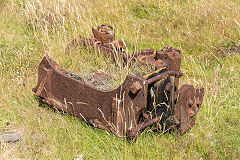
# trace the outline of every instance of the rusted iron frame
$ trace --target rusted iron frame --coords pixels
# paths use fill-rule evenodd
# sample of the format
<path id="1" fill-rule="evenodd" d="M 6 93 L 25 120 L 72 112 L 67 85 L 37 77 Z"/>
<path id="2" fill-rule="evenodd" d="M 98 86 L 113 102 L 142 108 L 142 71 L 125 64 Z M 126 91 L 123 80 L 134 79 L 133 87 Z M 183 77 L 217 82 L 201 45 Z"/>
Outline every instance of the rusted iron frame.
<path id="1" fill-rule="evenodd" d="M 110 98 L 106 101 L 103 97 L 104 102 L 110 102 L 109 104 L 113 102 L 121 103 L 123 97 L 121 97 L 121 92 L 124 92 L 124 89 L 120 90 L 124 87 L 127 93 L 131 94 L 130 85 L 131 87 L 133 83 L 128 84 L 129 79 L 137 79 L 133 82 L 140 82 L 143 86 L 141 89 L 142 95 L 138 94 L 141 98 L 139 103 L 139 99 L 135 103 L 141 106 L 138 108 L 134 108 L 135 119 L 131 119 L 137 121 L 142 112 L 142 110 L 146 108 L 146 94 L 147 96 L 146 89 L 150 83 L 154 83 L 154 80 L 157 81 L 167 76 L 174 76 L 180 74 L 177 72 L 165 72 L 160 76 L 156 78 L 154 77 L 147 80 L 141 77 L 134 75 L 128 75 L 123 85 L 114 91 L 109 92 L 101 91 L 96 88 L 85 83 L 78 79 L 69 76 L 66 71 L 55 63 L 47 56 L 42 60 L 39 66 L 39 82 L 36 88 L 33 89 L 34 93 L 39 97 L 45 102 L 50 105 L 56 108 L 83 119 L 98 127 L 102 129 L 109 130 L 113 132 L 118 134 L 118 130 L 114 131 L 115 127 L 111 127 L 119 125 L 115 124 L 119 122 L 113 122 L 107 117 L 112 115 L 104 112 L 105 110 L 109 110 L 109 108 L 102 108 L 98 107 L 93 110 L 99 110 L 99 115 L 101 120 L 99 120 L 99 124 L 95 124 L 93 120 L 89 119 L 82 114 L 78 115 L 81 111 L 78 112 L 73 110 L 80 106 L 80 108 L 87 104 L 85 101 L 80 99 L 78 104 L 74 98 L 73 101 L 67 101 L 67 95 L 72 94 L 78 94 L 77 90 L 72 91 L 73 87 L 68 87 L 67 82 L 68 84 L 75 83 L 82 87 L 88 87 L 85 93 L 86 98 L 92 92 L 99 92 L 99 94 L 95 94 L 96 97 L 100 97 L 102 95 Z M 120 95 L 113 101 L 115 93 L 116 94 Z M 113 123 L 112 126 L 106 123 L 104 122 L 108 120 L 108 123 Z M 119 135 L 124 137 L 125 132 Z M 95 102 L 96 107 L 100 102 Z M 133 94 L 128 97 L 134 96 L 138 96 Z M 104 104 L 104 106 L 109 106 L 108 104 Z M 112 95 L 110 96 L 106 96 L 106 94 Z M 71 106 L 71 105 L 75 104 L 75 107 Z M 104 125 L 109 126 L 104 128 Z M 125 85 L 130 86 L 126 88 Z M 80 96 L 83 93 L 79 93 Z M 128 106 L 131 103 L 127 103 Z M 127 107 L 131 109 L 131 106 Z M 57 88 L 57 90 L 54 89 Z M 89 90 L 92 89 L 92 91 Z"/>
<path id="2" fill-rule="evenodd" d="M 109 92 L 102 91 L 94 87 L 84 83 L 78 76 L 72 73 L 66 74 L 68 73 L 54 62 L 47 56 L 43 59 L 39 66 L 39 77 L 37 87 L 33 89 L 34 93 L 45 102 L 50 105 L 68 113 L 76 116 L 99 128 L 112 132 L 120 136 L 127 136 L 136 138 L 138 131 L 143 129 L 159 121 L 162 118 L 158 116 L 152 119 L 147 118 L 147 122 L 139 121 L 140 117 L 148 117 L 144 112 L 149 106 L 147 100 L 149 85 L 156 83 L 167 77 L 175 77 L 172 86 L 171 106 L 173 111 L 171 116 L 174 122 L 169 128 L 176 126 L 180 133 L 184 133 L 194 125 L 196 117 L 202 103 L 204 92 L 203 88 L 194 89 L 192 85 L 185 85 L 180 89 L 178 91 L 178 85 L 179 79 L 182 75 L 180 69 L 181 55 L 180 51 L 170 47 L 165 47 L 160 51 L 156 50 L 155 54 L 153 49 L 149 49 L 134 53 L 131 57 L 127 55 L 120 49 L 115 49 L 104 46 L 105 42 L 109 43 L 113 42 L 115 36 L 115 32 L 113 37 L 108 41 L 96 43 L 96 39 L 88 39 L 80 36 L 76 39 L 72 41 L 72 44 L 77 43 L 88 45 L 101 50 L 106 56 L 114 60 L 114 54 L 120 55 L 120 59 L 123 59 L 123 62 L 128 63 L 127 60 L 139 61 L 141 63 L 148 63 L 155 66 L 157 70 L 162 67 L 167 67 L 167 70 L 162 69 L 163 73 L 152 73 L 144 77 L 133 75 L 128 75 L 125 81 L 121 86 L 114 90 Z M 83 99 L 79 103 L 73 98 L 74 103 L 71 102 L 71 107 L 65 99 L 65 94 L 77 94 Z M 94 106 L 86 112 L 85 108 L 87 103 L 83 101 L 87 99 Z M 70 85 L 73 84 L 85 90 L 80 92 Z M 90 93 L 100 101 L 86 98 Z M 101 27 L 96 30 L 93 29 L 93 33 L 98 33 Z M 66 90 L 67 86 L 68 86 L 75 91 Z M 94 115 L 88 114 L 94 111 Z M 69 75 L 74 75 L 75 77 L 69 77 Z M 125 93 L 129 93 L 126 97 Z M 62 88 L 58 86 L 65 86 Z M 54 87 L 58 89 L 53 90 Z M 111 111 L 109 113 L 109 107 Z M 101 37 L 102 33 L 99 34 Z M 112 36 L 107 34 L 107 36 Z"/>

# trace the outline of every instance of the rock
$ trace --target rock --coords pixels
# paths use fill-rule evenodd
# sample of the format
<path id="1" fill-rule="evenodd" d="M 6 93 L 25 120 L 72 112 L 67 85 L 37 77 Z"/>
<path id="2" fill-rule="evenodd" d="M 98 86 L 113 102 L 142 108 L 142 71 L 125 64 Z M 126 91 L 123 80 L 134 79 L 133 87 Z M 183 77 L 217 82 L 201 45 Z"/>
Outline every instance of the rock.
<path id="1" fill-rule="evenodd" d="M 5 142 L 5 143 L 8 142 L 6 143 L 14 142 L 18 141 L 20 138 L 20 133 L 18 132 L 10 132 L 6 133 L 0 133 L 0 143 Z"/>

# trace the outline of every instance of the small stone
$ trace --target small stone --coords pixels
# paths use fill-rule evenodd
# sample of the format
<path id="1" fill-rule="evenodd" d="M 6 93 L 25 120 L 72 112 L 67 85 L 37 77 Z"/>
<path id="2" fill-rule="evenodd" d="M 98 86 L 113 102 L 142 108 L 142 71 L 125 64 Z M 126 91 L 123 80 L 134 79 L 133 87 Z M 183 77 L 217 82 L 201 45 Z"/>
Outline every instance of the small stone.
<path id="1" fill-rule="evenodd" d="M 0 143 L 5 142 L 5 143 L 8 142 L 6 143 L 14 142 L 18 141 L 20 138 L 20 133 L 18 132 L 11 132 L 7 133 L 0 133 Z"/>

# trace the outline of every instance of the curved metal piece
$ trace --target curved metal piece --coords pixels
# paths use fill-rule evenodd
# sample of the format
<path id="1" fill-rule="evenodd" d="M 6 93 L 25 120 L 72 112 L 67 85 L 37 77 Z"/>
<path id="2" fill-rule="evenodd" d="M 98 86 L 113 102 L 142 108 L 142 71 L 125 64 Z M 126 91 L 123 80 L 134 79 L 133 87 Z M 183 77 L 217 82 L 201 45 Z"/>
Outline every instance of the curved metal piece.
<path id="1" fill-rule="evenodd" d="M 77 78 L 70 75 L 75 75 L 65 71 L 47 56 L 43 58 L 43 59 L 39 66 L 38 71 L 38 85 L 32 91 L 45 102 L 51 106 L 55 108 L 63 111 L 80 118 L 99 128 L 115 133 L 120 136 L 125 136 L 125 128 L 127 129 L 131 127 L 137 126 L 137 122 L 142 110 L 146 108 L 147 90 L 147 85 L 145 85 L 145 79 L 141 77 L 134 75 L 128 75 L 125 80 L 123 84 L 116 89 L 108 92 L 101 90 L 82 81 L 78 78 Z M 130 86 L 137 81 L 137 82 L 144 87 L 138 91 L 138 93 L 134 94 L 130 91 Z"/>

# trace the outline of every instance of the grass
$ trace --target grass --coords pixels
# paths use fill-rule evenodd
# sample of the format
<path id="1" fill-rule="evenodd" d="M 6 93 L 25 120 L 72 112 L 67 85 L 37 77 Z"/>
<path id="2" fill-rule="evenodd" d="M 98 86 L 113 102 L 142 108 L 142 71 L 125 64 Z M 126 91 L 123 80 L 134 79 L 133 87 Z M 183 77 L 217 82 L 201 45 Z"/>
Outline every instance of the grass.
<path id="1" fill-rule="evenodd" d="M 191 0 L 182 1 L 164 0 L 160 1 L 140 0 L 129 1 L 125 0 L 115 1 L 106 0 L 98 1 L 75 0 L 71 1 L 49 0 L 0 0 L 0 131 L 9 131 L 20 130 L 23 138 L 15 144 L 0 144 L 0 159 L 73 159 L 81 155 L 85 159 L 239 159 L 240 155 L 240 68 L 240 53 L 234 53 L 225 54 L 219 50 L 240 46 L 240 3 L 235 0 Z M 37 84 L 37 67 L 42 58 L 46 53 L 64 67 L 80 74 L 84 69 L 88 73 L 96 71 L 111 71 L 111 67 L 101 55 L 89 56 L 87 52 L 77 50 L 70 55 L 65 53 L 64 49 L 70 40 L 80 34 L 87 37 L 91 37 L 91 26 L 95 27 L 104 23 L 115 26 L 117 39 L 124 39 L 130 51 L 153 47 L 152 48 L 160 49 L 167 44 L 182 50 L 182 69 L 185 75 L 181 80 L 181 84 L 186 83 L 204 87 L 206 91 L 202 108 L 197 118 L 196 125 L 188 132 L 181 136 L 176 133 L 164 134 L 147 131 L 142 132 L 136 142 L 132 144 L 105 131 L 93 128 L 77 118 L 56 112 L 46 107 L 40 107 L 31 90 Z M 127 72 L 122 68 L 118 74 L 114 74 L 114 69 L 109 73 L 123 82 Z"/>

